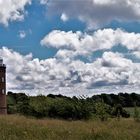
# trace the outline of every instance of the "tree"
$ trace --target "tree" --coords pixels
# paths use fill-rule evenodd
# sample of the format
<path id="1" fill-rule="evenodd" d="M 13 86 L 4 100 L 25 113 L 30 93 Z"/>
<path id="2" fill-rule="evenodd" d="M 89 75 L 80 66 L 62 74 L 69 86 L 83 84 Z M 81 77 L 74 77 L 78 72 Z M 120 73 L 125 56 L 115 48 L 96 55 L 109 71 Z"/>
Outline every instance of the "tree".
<path id="1" fill-rule="evenodd" d="M 130 114 L 125 110 L 123 108 L 121 104 L 117 104 L 113 109 L 112 111 L 112 115 L 115 116 L 116 116 L 119 120 L 121 116 L 127 118 L 131 117 L 130 116 Z"/>
<path id="2" fill-rule="evenodd" d="M 137 107 L 136 102 L 134 104 L 134 120 L 136 121 L 140 121 L 140 116 L 139 111 Z"/>
<path id="3" fill-rule="evenodd" d="M 100 102 L 95 103 L 95 107 L 97 118 L 98 116 L 101 121 L 106 121 L 109 115 L 107 112 L 109 108 L 109 106 L 105 104 L 103 100 Z"/>

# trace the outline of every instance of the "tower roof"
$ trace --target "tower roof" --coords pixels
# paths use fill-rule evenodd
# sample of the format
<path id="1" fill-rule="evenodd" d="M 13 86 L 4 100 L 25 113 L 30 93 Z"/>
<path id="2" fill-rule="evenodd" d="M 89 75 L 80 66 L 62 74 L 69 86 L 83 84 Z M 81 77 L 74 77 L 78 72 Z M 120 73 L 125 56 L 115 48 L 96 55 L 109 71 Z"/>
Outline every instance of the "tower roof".
<path id="1" fill-rule="evenodd" d="M 5 67 L 5 64 L 3 64 L 3 60 L 0 56 L 0 66 L 4 67 L 3 66 Z"/>

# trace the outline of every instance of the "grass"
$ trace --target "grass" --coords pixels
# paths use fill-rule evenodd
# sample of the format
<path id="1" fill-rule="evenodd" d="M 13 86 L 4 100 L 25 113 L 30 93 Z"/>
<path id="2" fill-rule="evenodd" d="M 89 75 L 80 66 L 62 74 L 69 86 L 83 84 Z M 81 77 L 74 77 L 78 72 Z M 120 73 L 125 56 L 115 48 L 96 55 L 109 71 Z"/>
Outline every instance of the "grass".
<path id="1" fill-rule="evenodd" d="M 139 129 L 140 131 L 140 123 L 134 122 L 134 120 L 132 119 L 120 119 L 122 120 L 118 121 L 115 119 L 108 120 L 107 122 L 103 122 L 103 123 L 97 120 L 83 121 L 67 121 L 51 119 L 45 119 L 39 120 L 28 118 L 26 118 L 22 116 L 0 116 L 0 140 L 139 140 L 140 136 Z"/>
<path id="2" fill-rule="evenodd" d="M 130 113 L 130 116 L 133 117 L 134 115 L 134 107 L 126 107 L 125 110 Z M 137 107 L 137 108 L 140 113 L 140 107 Z"/>

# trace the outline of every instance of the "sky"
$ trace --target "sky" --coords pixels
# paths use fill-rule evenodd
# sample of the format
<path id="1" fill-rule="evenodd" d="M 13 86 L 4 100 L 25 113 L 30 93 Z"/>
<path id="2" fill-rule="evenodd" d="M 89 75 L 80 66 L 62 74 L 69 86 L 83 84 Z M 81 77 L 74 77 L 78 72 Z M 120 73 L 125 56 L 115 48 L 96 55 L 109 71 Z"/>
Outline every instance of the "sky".
<path id="1" fill-rule="evenodd" d="M 7 91 L 20 92 L 24 92 L 30 95 L 46 94 L 62 94 L 68 96 L 75 96 L 84 95 L 89 96 L 100 93 L 136 92 L 140 94 L 140 14 L 140 0 L 0 0 L 0 55 L 7 67 Z"/>

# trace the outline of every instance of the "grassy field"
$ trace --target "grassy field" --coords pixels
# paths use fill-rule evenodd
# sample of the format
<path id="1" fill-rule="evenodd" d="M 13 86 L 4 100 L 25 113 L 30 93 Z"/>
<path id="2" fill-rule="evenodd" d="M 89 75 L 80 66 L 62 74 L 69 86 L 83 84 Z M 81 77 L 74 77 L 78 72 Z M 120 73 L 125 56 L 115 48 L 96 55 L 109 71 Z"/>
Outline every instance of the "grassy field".
<path id="1" fill-rule="evenodd" d="M 128 112 L 129 112 L 131 117 L 135 116 L 134 115 L 134 107 L 128 107 L 124 109 Z M 137 108 L 140 113 L 140 107 L 137 107 Z"/>
<path id="2" fill-rule="evenodd" d="M 108 121 L 103 123 L 99 121 L 95 120 L 85 121 L 71 121 L 53 120 L 49 119 L 39 120 L 26 118 L 22 116 L 0 116 L 0 140 L 139 140 L 140 138 L 140 123 L 134 122 L 134 120 L 132 119 L 122 119 L 119 121 L 115 120 L 117 119 L 108 120 Z"/>

